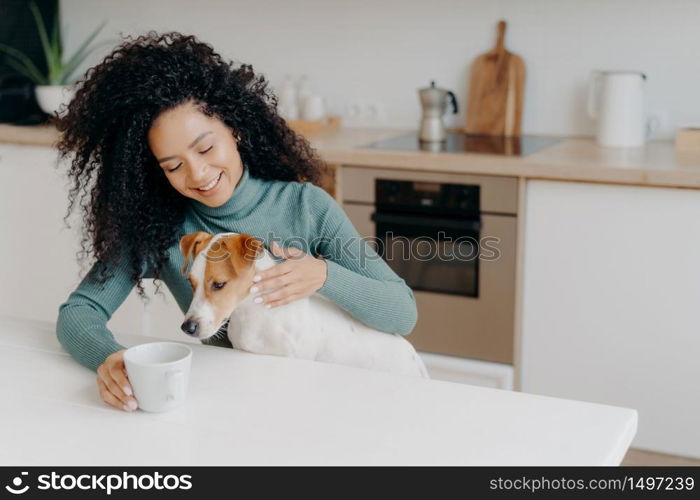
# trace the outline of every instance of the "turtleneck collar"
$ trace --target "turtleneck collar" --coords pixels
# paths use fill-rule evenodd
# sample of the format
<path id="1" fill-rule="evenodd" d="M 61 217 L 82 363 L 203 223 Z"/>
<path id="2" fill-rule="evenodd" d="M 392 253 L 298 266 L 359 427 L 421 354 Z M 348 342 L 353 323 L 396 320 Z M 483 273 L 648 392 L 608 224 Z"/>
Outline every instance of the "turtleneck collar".
<path id="1" fill-rule="evenodd" d="M 221 218 L 222 217 L 241 216 L 247 212 L 250 206 L 254 205 L 260 197 L 264 181 L 250 176 L 248 169 L 244 167 L 242 176 L 229 199 L 222 205 L 215 207 L 211 207 L 197 200 L 191 199 L 191 206 L 195 212 L 207 217 Z"/>

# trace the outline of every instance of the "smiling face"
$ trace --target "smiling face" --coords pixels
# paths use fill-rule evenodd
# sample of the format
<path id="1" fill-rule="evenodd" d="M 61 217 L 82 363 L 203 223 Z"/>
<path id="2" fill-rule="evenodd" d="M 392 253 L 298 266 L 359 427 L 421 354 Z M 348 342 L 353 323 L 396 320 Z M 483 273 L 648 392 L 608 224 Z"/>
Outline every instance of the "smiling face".
<path id="1" fill-rule="evenodd" d="M 217 118 L 205 115 L 193 103 L 189 102 L 162 113 L 154 121 L 148 133 L 148 144 L 159 165 L 172 187 L 185 196 L 196 200 L 210 207 L 222 206 L 231 196 L 243 173 L 243 168 L 233 131 Z"/>

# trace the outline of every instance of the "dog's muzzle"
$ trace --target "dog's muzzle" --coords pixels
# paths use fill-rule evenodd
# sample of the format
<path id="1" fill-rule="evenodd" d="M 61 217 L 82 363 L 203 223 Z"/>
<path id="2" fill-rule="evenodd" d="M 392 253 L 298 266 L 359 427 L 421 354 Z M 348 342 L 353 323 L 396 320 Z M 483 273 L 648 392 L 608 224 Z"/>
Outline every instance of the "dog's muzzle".
<path id="1" fill-rule="evenodd" d="M 181 326 L 181 330 L 185 333 L 189 335 L 194 336 L 197 334 L 198 326 L 199 326 L 198 322 L 190 320 L 186 320 Z"/>
<path id="2" fill-rule="evenodd" d="M 181 324 L 181 330 L 187 334 L 194 337 L 198 336 L 199 330 L 199 322 L 192 320 L 187 320 Z M 226 335 L 230 320 L 230 318 L 224 322 L 212 336 L 222 334 Z"/>

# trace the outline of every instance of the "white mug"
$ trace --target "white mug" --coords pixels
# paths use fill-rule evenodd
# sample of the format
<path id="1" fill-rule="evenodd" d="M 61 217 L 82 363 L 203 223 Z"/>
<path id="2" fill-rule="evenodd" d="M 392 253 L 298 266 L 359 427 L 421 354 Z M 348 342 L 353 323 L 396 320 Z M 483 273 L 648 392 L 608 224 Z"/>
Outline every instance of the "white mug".
<path id="1" fill-rule="evenodd" d="M 188 383 L 192 354 L 192 350 L 184 344 L 173 342 L 154 342 L 135 346 L 127 349 L 124 354 L 124 360 L 127 374 L 139 406 L 142 410 L 150 412 L 161 412 L 173 409 L 179 406 L 184 402 Z"/>

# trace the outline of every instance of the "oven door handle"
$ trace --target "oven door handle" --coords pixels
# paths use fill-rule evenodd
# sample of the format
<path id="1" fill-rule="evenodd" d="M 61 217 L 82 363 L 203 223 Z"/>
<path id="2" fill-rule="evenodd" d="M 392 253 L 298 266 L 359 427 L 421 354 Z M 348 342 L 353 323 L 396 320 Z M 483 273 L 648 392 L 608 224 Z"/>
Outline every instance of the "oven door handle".
<path id="1" fill-rule="evenodd" d="M 459 229 L 478 233 L 481 229 L 481 223 L 480 219 L 457 219 L 415 215 L 374 212 L 371 216 L 371 220 L 380 223 L 411 225 L 416 226 L 441 227 L 453 229 Z"/>

